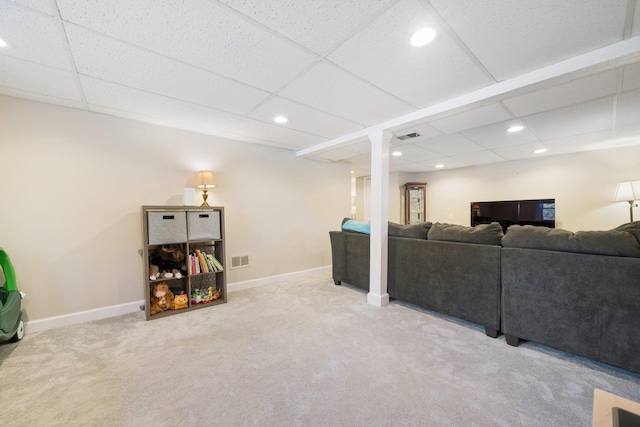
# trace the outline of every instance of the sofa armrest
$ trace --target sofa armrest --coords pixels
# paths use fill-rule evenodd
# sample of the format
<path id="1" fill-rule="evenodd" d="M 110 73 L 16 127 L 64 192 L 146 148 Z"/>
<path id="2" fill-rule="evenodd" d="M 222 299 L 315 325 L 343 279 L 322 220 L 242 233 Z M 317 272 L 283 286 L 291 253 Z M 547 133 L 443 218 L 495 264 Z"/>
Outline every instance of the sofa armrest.
<path id="1" fill-rule="evenodd" d="M 502 248 L 502 300 L 503 314 L 502 329 L 505 335 L 529 340 L 640 373 L 640 359 L 637 352 L 640 345 L 640 259 L 634 258 L 516 248 Z"/>

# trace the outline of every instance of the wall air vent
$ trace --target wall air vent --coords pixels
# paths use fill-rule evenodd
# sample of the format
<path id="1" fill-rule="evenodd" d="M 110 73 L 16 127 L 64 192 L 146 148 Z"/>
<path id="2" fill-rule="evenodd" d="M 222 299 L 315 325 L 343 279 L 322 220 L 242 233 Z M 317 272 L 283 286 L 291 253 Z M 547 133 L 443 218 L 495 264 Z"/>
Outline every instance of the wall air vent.
<path id="1" fill-rule="evenodd" d="M 420 136 L 420 134 L 416 132 L 412 132 L 414 133 L 411 133 L 397 137 L 397 139 L 401 140 L 405 140 L 415 138 Z"/>
<path id="2" fill-rule="evenodd" d="M 249 256 L 247 255 L 241 255 L 237 256 L 232 256 L 231 259 L 231 267 L 232 269 L 237 268 L 248 267 L 249 265 Z"/>

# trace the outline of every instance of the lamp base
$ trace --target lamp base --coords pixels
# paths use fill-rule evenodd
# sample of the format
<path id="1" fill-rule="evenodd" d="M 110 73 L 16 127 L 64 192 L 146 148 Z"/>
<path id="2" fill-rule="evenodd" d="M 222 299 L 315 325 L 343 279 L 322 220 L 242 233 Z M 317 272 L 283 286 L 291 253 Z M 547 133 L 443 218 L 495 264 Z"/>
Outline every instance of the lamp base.
<path id="1" fill-rule="evenodd" d="M 209 207 L 209 204 L 207 202 L 208 196 L 206 188 L 203 191 L 203 202 L 201 206 Z"/>

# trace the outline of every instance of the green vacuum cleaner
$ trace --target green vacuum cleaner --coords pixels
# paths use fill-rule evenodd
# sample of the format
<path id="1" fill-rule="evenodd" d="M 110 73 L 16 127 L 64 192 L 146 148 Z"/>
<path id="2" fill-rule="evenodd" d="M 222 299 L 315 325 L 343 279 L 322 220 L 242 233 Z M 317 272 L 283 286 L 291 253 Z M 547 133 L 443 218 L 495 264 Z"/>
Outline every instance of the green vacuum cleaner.
<path id="1" fill-rule="evenodd" d="M 0 267 L 3 269 L 0 273 L 0 341 L 4 341 L 8 340 L 14 342 L 21 340 L 24 335 L 24 325 L 22 320 L 21 301 L 23 294 L 17 290 L 16 278 L 13 266 L 7 253 L 0 246 Z M 4 274 L 4 284 L 2 280 L 2 271 Z"/>

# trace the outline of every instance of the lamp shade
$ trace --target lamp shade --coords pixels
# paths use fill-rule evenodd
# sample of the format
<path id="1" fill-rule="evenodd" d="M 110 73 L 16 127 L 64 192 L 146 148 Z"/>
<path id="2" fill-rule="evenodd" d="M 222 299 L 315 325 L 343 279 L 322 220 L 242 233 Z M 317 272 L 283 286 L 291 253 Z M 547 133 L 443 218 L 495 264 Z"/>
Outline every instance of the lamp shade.
<path id="1" fill-rule="evenodd" d="M 212 171 L 205 171 L 203 170 L 198 172 L 198 182 L 197 187 L 200 188 L 211 188 L 216 186 L 215 183 L 215 177 Z"/>
<path id="2" fill-rule="evenodd" d="M 616 189 L 613 201 L 631 201 L 640 200 L 640 181 L 628 181 L 624 182 L 618 183 Z"/>

